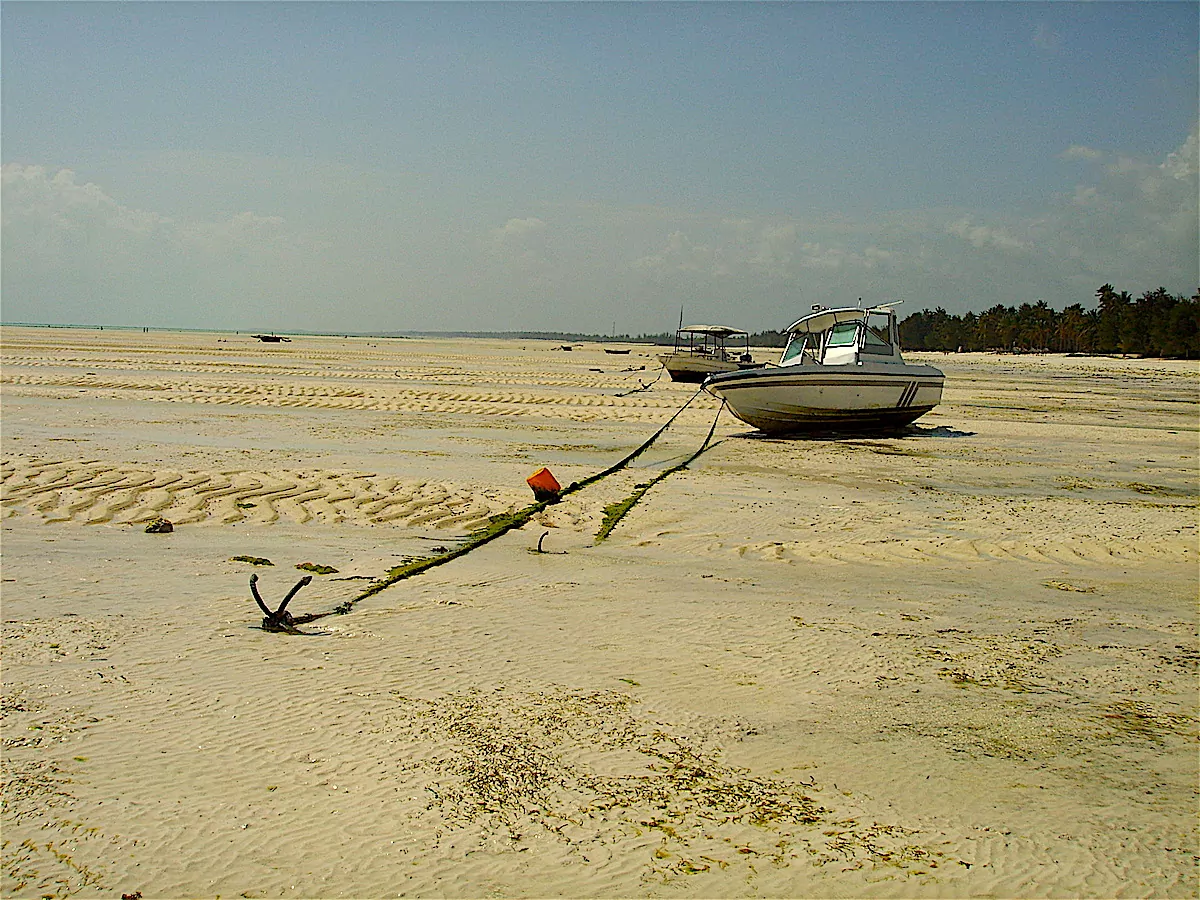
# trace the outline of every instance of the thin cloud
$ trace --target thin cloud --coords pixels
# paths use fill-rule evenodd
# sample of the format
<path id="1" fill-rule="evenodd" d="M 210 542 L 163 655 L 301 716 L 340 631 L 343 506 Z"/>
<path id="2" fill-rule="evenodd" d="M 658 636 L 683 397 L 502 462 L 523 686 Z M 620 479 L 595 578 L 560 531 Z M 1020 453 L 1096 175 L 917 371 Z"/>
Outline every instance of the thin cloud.
<path id="1" fill-rule="evenodd" d="M 82 180 L 71 170 L 12 164 L 3 167 L 4 308 L 13 321 L 102 321 L 100 314 L 134 322 L 234 327 L 292 318 L 295 327 L 428 328 L 611 327 L 595 317 L 600 307 L 632 328 L 658 328 L 683 301 L 698 316 L 756 329 L 777 326 L 814 301 L 832 305 L 862 298 L 907 298 L 917 309 L 937 305 L 956 312 L 1044 299 L 1053 304 L 1086 302 L 1103 282 L 1190 292 L 1197 282 L 1197 140 L 1194 128 L 1172 153 L 1150 160 L 1071 145 L 1070 158 L 1097 161 L 1035 213 L 1023 216 L 983 208 L 913 209 L 859 216 L 798 216 L 632 205 L 558 206 L 552 222 L 534 215 L 460 220 L 426 237 L 348 225 L 325 231 L 299 231 L 288 217 L 257 211 L 176 221 L 151 209 L 136 209 L 104 186 Z M 356 302 L 347 321 L 346 296 Z"/>
<path id="2" fill-rule="evenodd" d="M 538 217 L 509 218 L 503 225 L 491 230 L 492 242 L 490 257 L 499 263 L 507 274 L 544 279 L 554 274 L 549 247 L 549 235 L 546 222 Z"/>
<path id="3" fill-rule="evenodd" d="M 53 173 L 43 166 L 8 163 L 0 167 L 0 188 L 3 192 L 3 211 L 5 224 L 21 220 L 36 227 L 75 231 L 111 228 L 126 233 L 148 234 L 157 228 L 170 225 L 172 220 L 154 213 L 121 205 L 92 182 L 78 183 L 75 172 L 65 168 Z"/>
<path id="4" fill-rule="evenodd" d="M 1058 50 L 1062 43 L 1061 36 L 1047 25 L 1043 23 L 1038 25 L 1035 29 L 1032 39 L 1032 44 L 1041 51 L 1048 52 L 1053 52 Z"/>
<path id="5" fill-rule="evenodd" d="M 80 181 L 73 170 L 9 163 L 0 170 L 2 189 L 5 315 L 19 321 L 102 321 L 116 313 L 133 321 L 180 321 L 199 326 L 245 321 L 256 312 L 243 301 L 251 296 L 260 309 L 268 309 L 278 299 L 281 304 L 295 301 L 298 286 L 311 285 L 324 262 L 319 244 L 292 230 L 282 217 L 245 211 L 217 220 L 181 221 L 121 203 L 98 184 Z M 113 309 L 118 297 L 123 308 Z"/>
<path id="6" fill-rule="evenodd" d="M 1071 161 L 1094 161 L 1102 159 L 1105 154 L 1101 151 L 1081 145 L 1072 145 L 1060 154 L 1060 159 Z"/>
<path id="7" fill-rule="evenodd" d="M 1200 124 L 1194 127 L 1185 142 L 1178 150 L 1171 153 L 1160 167 L 1163 173 L 1169 177 L 1181 180 L 1196 178 L 1200 167 Z"/>
<path id="8" fill-rule="evenodd" d="M 538 217 L 529 217 L 527 218 L 511 218 L 501 226 L 492 230 L 493 237 L 502 242 L 513 240 L 519 240 L 537 232 L 544 231 L 546 227 L 546 223 Z"/>
<path id="9" fill-rule="evenodd" d="M 1002 227 L 975 224 L 968 215 L 952 223 L 947 227 L 947 232 L 966 241 L 977 249 L 993 248 L 1005 251 L 1019 251 L 1028 248 L 1027 243 L 1015 237 Z"/>

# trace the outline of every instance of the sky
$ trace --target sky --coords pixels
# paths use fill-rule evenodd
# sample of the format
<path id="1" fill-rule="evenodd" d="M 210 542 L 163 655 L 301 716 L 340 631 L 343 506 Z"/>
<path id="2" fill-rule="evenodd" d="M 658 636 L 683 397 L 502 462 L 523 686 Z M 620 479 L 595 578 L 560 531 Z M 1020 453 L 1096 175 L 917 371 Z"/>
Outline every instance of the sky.
<path id="1" fill-rule="evenodd" d="M 1190 296 L 1200 287 L 1198 154 L 1200 2 L 809 2 L 803 3 L 9 2 L 0 3 L 1 319 L 5 322 L 327 332 L 540 330 L 633 335 L 675 330 L 681 318 L 757 331 L 785 327 L 816 304 L 832 306 L 902 301 L 901 315 L 939 306 L 956 314 L 1030 302 L 1091 307 L 1105 282 L 1136 296 L 1159 287 Z"/>

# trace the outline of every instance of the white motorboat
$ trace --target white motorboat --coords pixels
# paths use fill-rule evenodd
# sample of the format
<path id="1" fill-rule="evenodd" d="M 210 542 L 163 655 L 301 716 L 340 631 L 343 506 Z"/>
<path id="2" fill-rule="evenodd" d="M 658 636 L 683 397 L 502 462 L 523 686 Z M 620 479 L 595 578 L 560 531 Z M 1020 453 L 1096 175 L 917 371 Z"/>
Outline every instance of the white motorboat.
<path id="1" fill-rule="evenodd" d="M 749 348 L 749 334 L 741 330 L 719 325 L 693 325 L 677 329 L 674 351 L 658 357 L 673 381 L 698 383 L 704 381 L 708 376 L 755 366 Z M 729 350 L 725 345 L 729 338 L 741 336 L 745 339 L 745 351 Z"/>
<path id="2" fill-rule="evenodd" d="M 906 363 L 901 356 L 896 312 L 888 305 L 871 308 L 817 308 L 787 328 L 789 339 L 778 364 L 713 375 L 703 383 L 706 391 L 726 401 L 731 411 L 739 418 L 767 434 L 783 434 L 818 431 L 877 431 L 899 429 L 933 409 L 941 400 L 945 374 L 932 366 Z"/>

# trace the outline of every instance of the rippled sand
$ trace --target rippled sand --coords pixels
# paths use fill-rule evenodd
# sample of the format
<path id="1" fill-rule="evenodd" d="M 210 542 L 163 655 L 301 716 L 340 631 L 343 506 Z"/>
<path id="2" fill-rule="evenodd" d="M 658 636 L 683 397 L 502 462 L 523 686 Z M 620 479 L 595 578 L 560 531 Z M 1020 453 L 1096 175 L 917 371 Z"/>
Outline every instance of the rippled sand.
<path id="1" fill-rule="evenodd" d="M 298 338 L 276 345 L 234 335 L 3 328 L 2 335 L 3 877 L 5 896 L 320 896 L 1197 896 L 1198 441 L 1200 366 L 1192 362 L 913 353 L 947 371 L 945 403 L 898 438 L 763 439 L 701 394 L 642 458 L 475 552 L 359 600 L 393 566 L 455 546 L 469 532 L 533 500 L 524 478 L 545 464 L 564 485 L 605 469 L 656 431 L 696 390 L 660 378 L 652 349 L 632 346 L 627 356 L 533 341 Z M 285 596 L 306 563 L 330 567 L 291 601 L 294 614 L 353 609 L 306 625 L 307 637 L 265 633 L 247 584 L 252 572 L 269 603 Z M 602 544 L 594 541 L 607 507 L 697 449 L 716 417 L 715 444 L 687 469 L 654 486 Z M 173 522 L 171 534 L 145 533 L 156 516 Z"/>

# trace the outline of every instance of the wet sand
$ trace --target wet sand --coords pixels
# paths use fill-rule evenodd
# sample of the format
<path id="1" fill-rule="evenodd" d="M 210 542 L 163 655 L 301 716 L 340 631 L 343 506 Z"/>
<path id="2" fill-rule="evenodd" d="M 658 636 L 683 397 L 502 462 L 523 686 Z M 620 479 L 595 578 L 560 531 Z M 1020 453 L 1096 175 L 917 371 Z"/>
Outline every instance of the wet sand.
<path id="1" fill-rule="evenodd" d="M 945 402 L 903 435 L 883 438 L 765 440 L 701 394 L 642 458 L 474 552 L 358 601 L 367 588 L 406 560 L 453 547 L 475 528 L 533 501 L 524 478 L 546 465 L 564 485 L 605 469 L 654 433 L 697 389 L 659 378 L 654 348 L 626 345 L 628 356 L 544 342 L 306 337 L 266 345 L 243 335 L 3 328 L 2 336 L 3 894 L 12 896 L 325 897 L 433 896 L 1194 897 L 1198 894 L 1198 445 L 1200 369 L 1196 362 L 912 353 L 947 372 Z M 264 633 L 247 583 L 254 572 L 267 602 L 283 599 L 306 563 L 330 567 L 291 601 L 293 614 L 353 610 L 311 622 L 305 636 Z M 718 415 L 714 445 L 690 466 L 653 487 L 604 542 L 594 542 L 606 508 L 697 449 Z M 160 515 L 175 525 L 168 535 L 144 531 Z"/>

